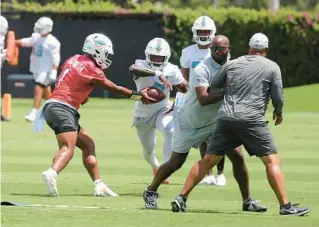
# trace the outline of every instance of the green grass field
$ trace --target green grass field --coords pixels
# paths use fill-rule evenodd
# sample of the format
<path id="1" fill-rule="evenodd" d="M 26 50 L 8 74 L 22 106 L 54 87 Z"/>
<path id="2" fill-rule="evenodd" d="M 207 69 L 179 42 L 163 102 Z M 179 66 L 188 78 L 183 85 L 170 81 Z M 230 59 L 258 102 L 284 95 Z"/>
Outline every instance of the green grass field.
<path id="1" fill-rule="evenodd" d="M 49 167 L 57 146 L 54 135 L 47 126 L 43 134 L 32 134 L 30 123 L 25 122 L 24 118 L 31 106 L 31 99 L 13 99 L 13 112 L 12 121 L 2 123 L 2 183 L 1 201 L 13 201 L 21 203 L 49 205 L 45 207 L 2 207 L 2 227 L 57 226 L 74 226 L 145 227 L 161 226 L 180 227 L 206 226 L 217 227 L 248 227 L 252 226 L 269 227 L 310 227 L 319 226 L 319 105 L 317 98 L 319 94 L 319 85 L 286 89 L 286 99 L 284 124 L 278 127 L 270 126 L 276 140 L 282 160 L 282 165 L 286 177 L 288 193 L 292 202 L 299 202 L 303 205 L 311 207 L 312 211 L 307 217 L 282 217 L 278 215 L 278 205 L 273 193 L 268 185 L 262 163 L 256 158 L 250 158 L 245 154 L 250 173 L 252 195 L 268 207 L 268 212 L 261 214 L 242 212 L 239 191 L 231 173 L 230 162 L 226 160 L 225 173 L 228 181 L 227 186 L 220 188 L 213 186 L 198 186 L 189 197 L 187 213 L 171 213 L 170 208 L 170 201 L 179 193 L 190 167 L 199 157 L 199 152 L 193 149 L 184 167 L 171 177 L 172 184 L 160 186 L 159 210 L 145 210 L 141 195 L 147 183 L 151 181 L 152 171 L 143 159 L 141 150 L 135 130 L 132 126 L 133 102 L 126 100 L 93 99 L 81 109 L 81 125 L 86 128 L 95 140 L 101 170 L 104 181 L 115 191 L 120 194 L 120 198 L 92 198 L 93 186 L 81 163 L 81 156 L 78 150 L 69 165 L 59 176 L 59 198 L 50 198 L 46 196 L 46 189 L 40 178 L 40 173 Z M 162 135 L 158 134 L 157 154 L 161 158 Z M 84 208 L 86 207 L 100 207 L 104 209 Z M 67 205 L 72 207 L 62 207 Z"/>

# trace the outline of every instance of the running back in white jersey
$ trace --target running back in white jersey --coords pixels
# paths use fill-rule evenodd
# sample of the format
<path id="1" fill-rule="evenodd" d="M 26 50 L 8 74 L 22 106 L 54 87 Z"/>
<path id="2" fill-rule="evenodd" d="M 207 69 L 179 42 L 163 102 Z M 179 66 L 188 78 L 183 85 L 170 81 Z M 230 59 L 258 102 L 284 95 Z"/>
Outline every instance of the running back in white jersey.
<path id="1" fill-rule="evenodd" d="M 166 98 L 160 102 L 158 103 L 153 104 L 145 105 L 140 101 L 135 103 L 135 116 L 138 117 L 149 117 L 153 115 L 161 109 L 165 107 L 169 104 L 170 91 L 166 88 L 165 87 L 164 93 L 166 94 Z M 184 82 L 184 79 L 182 74 L 178 67 L 179 66 L 174 65 L 170 63 L 167 63 L 161 71 L 170 84 L 171 86 L 176 85 L 177 85 Z M 150 76 L 148 77 L 140 77 L 134 81 L 138 90 L 142 90 L 143 88 L 156 85 L 158 83 L 162 83 L 157 76 Z M 137 60 L 136 59 L 135 64 L 146 68 L 150 68 L 146 62 L 145 60 Z"/>
<path id="2" fill-rule="evenodd" d="M 43 37 L 39 34 L 37 33 L 33 33 L 31 37 L 21 39 L 22 46 L 29 47 L 33 47 L 32 52 L 30 58 L 30 71 L 33 73 L 51 72 L 53 66 L 54 65 L 58 66 L 60 61 L 60 42 L 51 34 L 45 37 Z"/>

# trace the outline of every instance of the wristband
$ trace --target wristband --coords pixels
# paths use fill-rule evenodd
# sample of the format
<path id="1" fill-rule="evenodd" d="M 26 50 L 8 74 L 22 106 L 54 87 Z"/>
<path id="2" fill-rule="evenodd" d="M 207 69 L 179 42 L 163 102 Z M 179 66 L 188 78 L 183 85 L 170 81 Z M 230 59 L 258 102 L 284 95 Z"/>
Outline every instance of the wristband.
<path id="1" fill-rule="evenodd" d="M 141 92 L 133 91 L 132 92 L 132 93 L 130 97 L 129 98 L 130 100 L 139 101 L 143 98 L 142 93 Z"/>
<path id="2" fill-rule="evenodd" d="M 155 71 L 155 76 L 159 77 L 160 76 L 162 75 L 162 72 L 158 70 Z"/>

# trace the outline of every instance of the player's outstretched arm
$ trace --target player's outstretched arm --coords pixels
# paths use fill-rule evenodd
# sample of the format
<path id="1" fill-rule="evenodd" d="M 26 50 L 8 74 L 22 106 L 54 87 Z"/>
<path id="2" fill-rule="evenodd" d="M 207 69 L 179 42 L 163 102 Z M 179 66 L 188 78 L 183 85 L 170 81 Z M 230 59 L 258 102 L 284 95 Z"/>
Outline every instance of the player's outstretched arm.
<path id="1" fill-rule="evenodd" d="M 94 78 L 90 81 L 94 84 L 95 87 L 103 88 L 112 92 L 117 93 L 124 96 L 129 97 L 132 95 L 133 91 L 124 87 L 116 85 L 116 84 L 111 81 L 107 79 L 102 79 L 104 80 Z"/>
<path id="2" fill-rule="evenodd" d="M 162 74 L 161 71 L 158 71 L 147 68 L 136 64 L 134 64 L 130 66 L 129 71 L 133 77 L 143 77 L 156 76 L 160 76 Z"/>
<path id="3" fill-rule="evenodd" d="M 132 75 L 134 80 L 136 80 L 140 77 L 144 77 L 155 76 L 159 77 L 160 80 L 164 83 L 165 87 L 171 90 L 171 87 L 169 83 L 165 77 L 166 76 L 163 76 L 162 72 L 158 70 L 154 70 L 135 64 L 134 64 L 130 66 L 129 71 L 131 75 Z"/>
<path id="4" fill-rule="evenodd" d="M 19 47 L 23 45 L 22 44 L 21 39 L 20 40 L 16 40 L 15 43 L 15 45 Z"/>
<path id="5" fill-rule="evenodd" d="M 30 37 L 21 39 L 15 41 L 15 45 L 19 47 L 32 47 L 34 44 L 32 37 Z"/>
<path id="6" fill-rule="evenodd" d="M 146 90 L 139 91 L 139 92 L 131 90 L 121 86 L 116 85 L 116 84 L 109 80 L 105 78 L 104 80 L 101 80 L 97 78 L 93 78 L 91 81 L 94 85 L 95 87 L 99 87 L 124 96 L 129 98 L 130 99 L 136 101 L 141 101 L 145 104 L 149 104 L 157 100 L 150 98 L 147 94 Z"/>
<path id="7" fill-rule="evenodd" d="M 224 94 L 224 92 L 216 93 L 209 93 L 209 87 L 200 86 L 195 88 L 196 90 L 197 100 L 198 98 L 199 103 L 203 106 L 211 104 L 213 104 L 222 100 L 223 100 Z"/>

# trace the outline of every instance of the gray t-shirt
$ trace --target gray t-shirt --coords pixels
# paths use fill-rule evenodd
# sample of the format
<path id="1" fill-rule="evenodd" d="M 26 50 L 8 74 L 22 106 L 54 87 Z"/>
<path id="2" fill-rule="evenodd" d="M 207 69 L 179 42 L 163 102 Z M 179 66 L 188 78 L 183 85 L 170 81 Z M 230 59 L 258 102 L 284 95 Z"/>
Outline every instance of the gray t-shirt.
<path id="1" fill-rule="evenodd" d="M 245 55 L 229 62 L 223 66 L 212 82 L 210 87 L 220 87 L 225 81 L 225 75 L 226 79 L 225 95 L 221 107 L 218 112 L 218 118 L 221 119 L 233 121 L 258 122 L 265 122 L 265 113 L 270 97 L 272 100 L 275 114 L 279 116 L 281 115 L 284 101 L 281 73 L 279 66 L 274 62 L 262 56 L 256 55 Z"/>
<path id="2" fill-rule="evenodd" d="M 192 85 L 191 83 L 189 92 L 185 95 L 185 101 L 181 107 L 182 114 L 190 125 L 194 128 L 199 128 L 204 127 L 213 123 L 214 123 L 219 107 L 220 109 L 221 102 L 204 106 L 201 105 L 198 101 L 195 88 L 203 86 L 208 88 L 216 74 L 220 71 L 221 66 L 210 57 L 212 56 L 207 56 L 201 63 L 197 65 L 192 76 L 194 76 Z M 222 90 L 217 88 L 218 89 L 210 89 L 210 93 L 218 93 Z"/>

